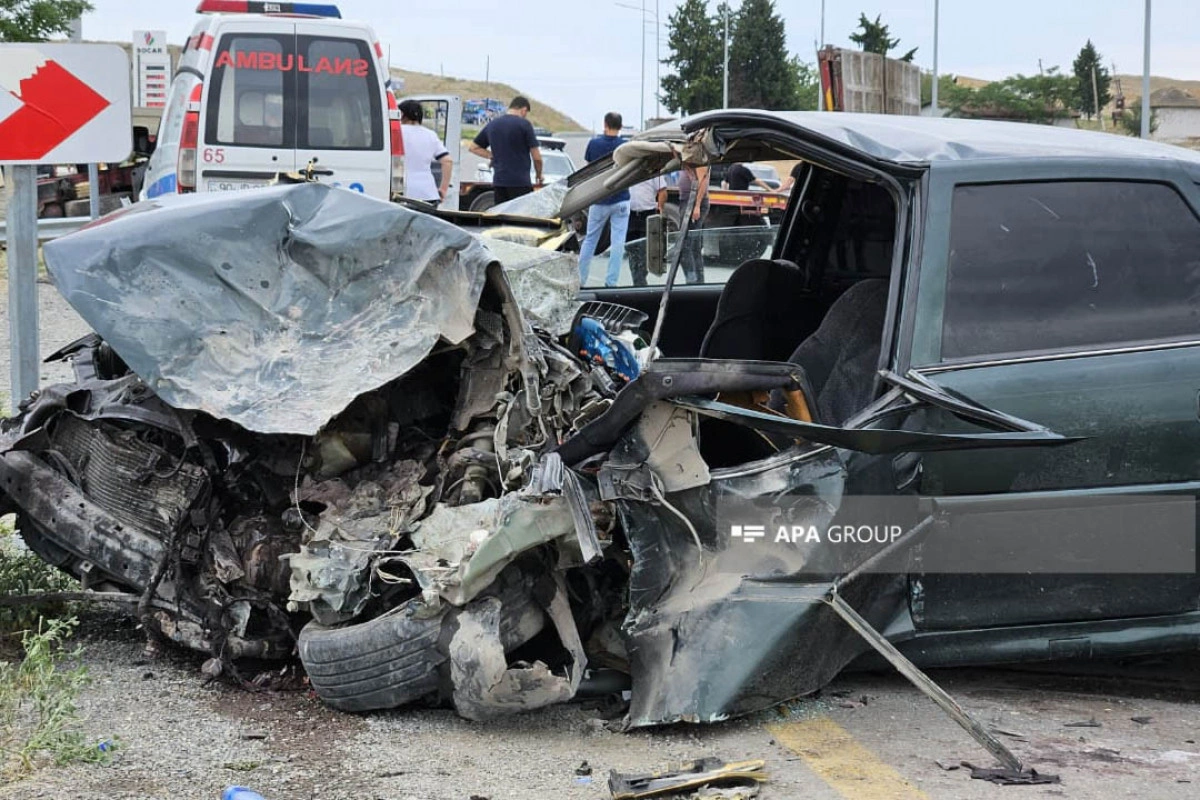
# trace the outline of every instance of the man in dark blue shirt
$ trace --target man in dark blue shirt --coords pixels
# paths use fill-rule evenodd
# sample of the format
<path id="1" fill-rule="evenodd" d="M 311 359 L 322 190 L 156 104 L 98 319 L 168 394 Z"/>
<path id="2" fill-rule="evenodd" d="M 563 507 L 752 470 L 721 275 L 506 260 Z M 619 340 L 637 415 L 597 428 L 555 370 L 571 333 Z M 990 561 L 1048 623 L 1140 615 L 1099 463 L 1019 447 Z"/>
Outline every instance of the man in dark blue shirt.
<path id="1" fill-rule="evenodd" d="M 579 263 L 581 286 L 586 285 L 590 266 L 597 244 L 606 224 L 611 224 L 611 239 L 609 263 L 604 285 L 608 287 L 615 286 L 618 281 L 630 218 L 630 193 L 624 189 L 599 201 L 589 208 L 586 234 L 581 250 Z M 604 134 L 590 139 L 585 152 L 585 161 L 591 163 L 611 153 L 624 141 L 620 136 L 623 120 L 621 115 L 615 112 L 608 112 L 604 119 Z"/>
<path id="2" fill-rule="evenodd" d="M 538 140 L 532 124 L 526 119 L 531 107 L 529 101 L 521 96 L 516 96 L 511 102 L 507 113 L 490 121 L 476 137 L 470 147 L 471 152 L 493 163 L 493 192 L 497 204 L 530 193 L 535 183 L 540 189 L 543 178 L 543 163 Z M 531 161 L 535 176 L 531 179 Z"/>

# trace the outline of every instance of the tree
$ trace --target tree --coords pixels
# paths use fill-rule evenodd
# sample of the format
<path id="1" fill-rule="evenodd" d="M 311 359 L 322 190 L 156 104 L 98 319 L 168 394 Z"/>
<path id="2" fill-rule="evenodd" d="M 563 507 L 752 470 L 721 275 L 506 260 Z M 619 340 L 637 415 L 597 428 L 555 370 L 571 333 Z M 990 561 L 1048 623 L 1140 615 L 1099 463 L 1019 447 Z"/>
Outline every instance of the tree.
<path id="1" fill-rule="evenodd" d="M 819 73 L 815 65 L 803 61 L 798 57 L 794 57 L 791 61 L 796 74 L 797 86 L 797 100 L 796 109 L 811 110 L 817 107 L 820 89 Z"/>
<path id="2" fill-rule="evenodd" d="M 45 41 L 52 35 L 69 33 L 73 22 L 85 12 L 93 10 L 91 3 L 84 0 L 0 0 L 0 42 L 32 42 Z"/>
<path id="3" fill-rule="evenodd" d="M 950 116 L 973 118 L 1009 119 L 1037 123 L 1052 124 L 1055 120 L 1067 116 L 1072 98 L 1076 96 L 1076 83 L 1074 77 L 1060 74 L 1058 67 L 1051 67 L 1043 74 L 1035 76 L 1018 75 L 990 83 L 976 90 L 955 85 L 946 92 L 946 106 Z M 944 90 L 939 83 L 939 92 Z"/>
<path id="4" fill-rule="evenodd" d="M 1119 118 L 1119 123 L 1127 133 L 1133 136 L 1140 136 L 1141 132 L 1142 108 L 1140 99 L 1130 107 Z M 1151 112 L 1149 130 L 1152 135 L 1158 128 L 1159 124 L 1157 114 L 1152 108 Z"/>
<path id="5" fill-rule="evenodd" d="M 1101 57 L 1093 44 L 1089 39 L 1073 62 L 1073 72 L 1077 81 L 1077 90 L 1072 107 L 1084 114 L 1090 119 L 1104 108 L 1112 99 L 1109 89 L 1112 79 L 1108 70 L 1102 66 Z M 1094 90 L 1093 75 L 1095 84 Z"/>
<path id="6" fill-rule="evenodd" d="M 784 22 L 776 10 L 774 0 L 744 0 L 731 25 L 730 62 L 730 106 L 778 110 L 801 108 L 799 62 L 788 55 Z M 810 107 L 814 107 L 817 99 L 814 95 Z"/>
<path id="7" fill-rule="evenodd" d="M 660 100 L 676 114 L 685 115 L 720 107 L 722 99 L 723 33 L 715 19 L 709 15 L 706 0 L 684 0 L 668 18 L 670 55 L 663 61 L 674 72 L 662 78 Z"/>
<path id="8" fill-rule="evenodd" d="M 859 32 L 850 34 L 850 40 L 859 45 L 864 52 L 875 53 L 885 57 L 900 43 L 900 39 L 891 39 L 889 26 L 881 22 L 881 15 L 877 15 L 873 23 L 866 17 L 865 13 L 860 13 Z M 898 60 L 908 62 L 912 61 L 918 48 L 913 48 Z"/>
<path id="9" fill-rule="evenodd" d="M 944 106 L 949 95 L 957 85 L 954 75 L 941 74 L 938 81 L 939 91 L 939 105 Z M 932 72 L 921 72 L 921 102 L 922 106 L 932 103 Z"/>

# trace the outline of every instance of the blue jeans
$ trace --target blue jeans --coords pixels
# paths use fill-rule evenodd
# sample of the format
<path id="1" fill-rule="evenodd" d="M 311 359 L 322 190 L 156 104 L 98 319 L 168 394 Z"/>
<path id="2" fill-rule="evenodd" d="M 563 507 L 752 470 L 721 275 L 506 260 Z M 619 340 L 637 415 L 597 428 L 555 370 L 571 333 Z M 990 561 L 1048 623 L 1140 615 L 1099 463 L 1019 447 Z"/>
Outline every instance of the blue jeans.
<path id="1" fill-rule="evenodd" d="M 605 286 L 609 287 L 617 285 L 624 251 L 630 216 L 630 203 L 626 201 L 610 204 L 597 204 L 590 207 L 588 214 L 587 230 L 581 249 L 579 264 L 581 286 L 586 285 L 591 260 L 594 256 L 597 244 L 606 224 L 611 222 L 610 249 L 609 264 L 605 279 Z"/>
<path id="2" fill-rule="evenodd" d="M 683 244 L 683 252 L 681 258 L 681 267 L 687 283 L 692 284 L 704 283 L 703 233 L 710 207 L 708 194 L 702 199 L 699 219 L 691 222 L 686 240 Z M 681 200 L 680 208 L 682 214 L 687 214 L 693 206 L 692 194 L 688 192 Z"/>

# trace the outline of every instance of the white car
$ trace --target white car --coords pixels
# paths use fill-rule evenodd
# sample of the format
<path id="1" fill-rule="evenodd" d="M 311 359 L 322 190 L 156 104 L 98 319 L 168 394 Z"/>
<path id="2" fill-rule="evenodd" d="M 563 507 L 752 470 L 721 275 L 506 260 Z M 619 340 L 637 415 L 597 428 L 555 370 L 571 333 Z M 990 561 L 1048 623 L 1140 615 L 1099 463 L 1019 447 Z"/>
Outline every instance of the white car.
<path id="1" fill-rule="evenodd" d="M 187 42 L 171 85 L 156 148 L 150 161 L 140 200 L 178 193 L 239 190 L 268 185 L 278 173 L 302 171 L 311 166 L 322 181 L 386 200 L 403 189 L 403 155 L 398 111 L 382 49 L 368 24 L 342 20 L 336 6 L 322 3 L 250 2 L 243 0 L 201 0 L 196 12 L 204 15 Z"/>

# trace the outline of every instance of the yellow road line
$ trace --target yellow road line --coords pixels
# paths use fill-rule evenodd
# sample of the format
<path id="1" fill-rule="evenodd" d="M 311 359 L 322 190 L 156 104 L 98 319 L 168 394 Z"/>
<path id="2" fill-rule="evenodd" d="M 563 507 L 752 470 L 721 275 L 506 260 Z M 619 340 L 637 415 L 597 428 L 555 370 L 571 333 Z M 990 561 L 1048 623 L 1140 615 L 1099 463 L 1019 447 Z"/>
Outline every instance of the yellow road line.
<path id="1" fill-rule="evenodd" d="M 850 733 L 829 718 L 817 718 L 812 720 L 768 725 L 767 728 L 777 742 L 801 757 L 807 766 L 831 787 L 844 797 L 853 800 L 928 800 L 928 796 L 908 782 L 895 770 L 854 739 Z"/>

